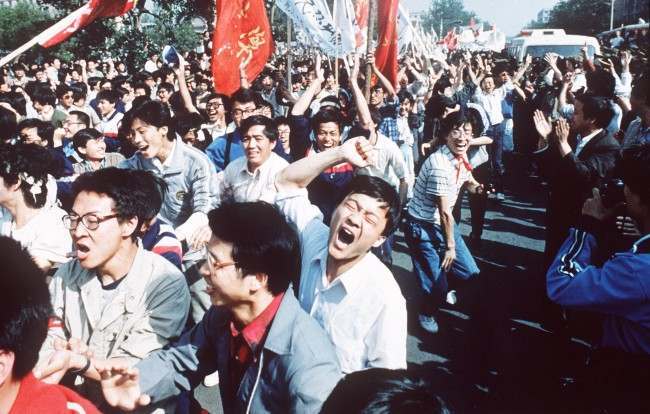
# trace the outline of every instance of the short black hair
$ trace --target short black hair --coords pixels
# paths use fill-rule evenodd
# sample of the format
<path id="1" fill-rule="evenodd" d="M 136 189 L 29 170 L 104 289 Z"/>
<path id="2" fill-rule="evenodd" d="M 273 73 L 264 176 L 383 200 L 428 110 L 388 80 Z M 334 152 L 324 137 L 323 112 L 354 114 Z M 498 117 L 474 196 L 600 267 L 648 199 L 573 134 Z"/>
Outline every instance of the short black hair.
<path id="1" fill-rule="evenodd" d="M 289 224 L 283 214 L 273 205 L 261 201 L 253 202 L 237 203 L 225 202 L 208 214 L 209 225 L 215 238 L 233 244 L 233 259 L 245 274 L 264 273 L 268 275 L 268 289 L 274 296 L 286 291 L 291 281 L 299 278 L 301 267 L 301 256 L 300 243 L 295 228 Z"/>
<path id="2" fill-rule="evenodd" d="M 139 220 L 135 231 L 131 236 L 134 241 L 139 234 L 142 224 L 148 215 L 150 208 L 148 204 L 147 198 L 151 196 L 151 192 L 144 189 L 139 186 L 141 180 L 138 177 L 138 173 L 133 170 L 110 167 L 80 175 L 72 186 L 72 197 L 73 201 L 81 192 L 91 192 L 107 196 L 113 200 L 118 220 L 123 222 L 135 217 Z"/>
<path id="3" fill-rule="evenodd" d="M 90 118 L 87 113 L 81 111 L 75 110 L 68 112 L 68 115 L 73 115 L 77 117 L 78 121 L 84 124 L 86 129 L 90 127 Z"/>
<path id="4" fill-rule="evenodd" d="M 183 136 L 193 129 L 200 129 L 203 122 L 203 118 L 199 113 L 193 112 L 187 112 L 176 116 L 173 118 L 175 127 L 175 131 L 182 137 Z"/>
<path id="5" fill-rule="evenodd" d="M 614 97 L 616 81 L 614 77 L 610 72 L 598 67 L 595 71 L 587 71 L 585 75 L 587 85 L 587 89 L 597 96 L 608 98 L 612 98 Z"/>
<path id="6" fill-rule="evenodd" d="M 576 96 L 576 99 L 582 103 L 583 107 L 583 117 L 586 119 L 592 119 L 596 121 L 594 123 L 597 128 L 606 128 L 609 124 L 614 116 L 614 111 L 612 107 L 612 101 L 602 96 L 595 96 L 591 94 L 583 94 Z"/>
<path id="7" fill-rule="evenodd" d="M 120 98 L 120 94 L 116 91 L 111 89 L 112 90 L 102 90 L 98 92 L 96 98 L 96 102 L 99 102 L 101 100 L 105 100 L 112 104 L 117 104 L 117 103 Z"/>
<path id="8" fill-rule="evenodd" d="M 408 101 L 412 104 L 416 103 L 415 102 L 415 98 L 411 93 L 406 90 L 402 89 L 404 90 L 400 90 L 400 91 L 397 95 L 398 98 L 400 103 L 403 103 L 404 101 Z"/>
<path id="9" fill-rule="evenodd" d="M 650 187 L 648 184 L 648 177 L 650 177 L 650 143 L 643 143 L 645 144 L 635 145 L 623 150 L 620 165 L 620 169 L 623 181 L 628 187 L 630 191 L 638 195 L 644 205 L 650 208 Z"/>
<path id="10" fill-rule="evenodd" d="M 158 85 L 158 91 L 163 90 L 165 90 L 171 94 L 175 92 L 174 87 L 171 83 L 165 82 L 163 82 Z"/>
<path id="11" fill-rule="evenodd" d="M 0 141 L 4 142 L 13 138 L 17 131 L 17 118 L 15 113 L 4 107 L 0 106 Z"/>
<path id="12" fill-rule="evenodd" d="M 19 143 L 15 145 L 5 145 L 0 148 L 0 177 L 2 177 L 6 186 L 13 185 L 21 181 L 20 188 L 22 194 L 26 205 L 32 208 L 40 208 L 44 206 L 47 198 L 47 183 L 52 161 L 50 154 L 45 148 L 35 144 L 29 144 Z M 33 181 L 31 184 L 27 180 Z"/>
<path id="13" fill-rule="evenodd" d="M 104 135 L 97 130 L 93 128 L 87 128 L 77 131 L 72 138 L 74 148 L 77 152 L 81 148 L 85 148 L 89 140 L 95 140 L 100 138 Z"/>
<path id="14" fill-rule="evenodd" d="M 441 121 L 440 133 L 438 139 L 446 140 L 447 136 L 452 130 L 457 129 L 461 127 L 467 123 L 471 124 L 471 120 L 466 114 L 461 111 L 457 111 L 449 115 Z"/>
<path id="15" fill-rule="evenodd" d="M 87 85 L 83 83 L 77 82 L 79 83 L 74 83 L 70 85 L 70 89 L 72 90 L 73 94 L 73 100 L 76 101 L 83 99 L 86 99 L 87 95 Z"/>
<path id="16" fill-rule="evenodd" d="M 280 125 L 290 125 L 289 119 L 287 117 L 283 116 L 277 116 L 279 117 L 275 117 L 273 120 L 277 129 Z"/>
<path id="17" fill-rule="evenodd" d="M 48 87 L 38 86 L 40 87 L 35 88 L 30 96 L 33 102 L 38 103 L 42 105 L 46 105 L 55 106 L 57 98 L 54 92 Z"/>
<path id="18" fill-rule="evenodd" d="M 238 102 L 242 104 L 256 101 L 256 96 L 255 98 L 256 93 L 250 89 L 245 88 L 241 88 L 235 92 L 232 96 L 231 100 L 234 104 L 234 102 Z"/>
<path id="19" fill-rule="evenodd" d="M 157 128 L 168 127 L 167 139 L 170 141 L 174 141 L 175 137 L 173 121 L 169 108 L 164 104 L 159 101 L 148 100 L 141 105 L 132 109 L 128 113 L 129 116 L 123 118 L 122 123 L 125 128 L 130 129 L 133 120 L 138 119 Z"/>
<path id="20" fill-rule="evenodd" d="M 326 123 L 332 122 L 336 123 L 340 132 L 342 131 L 342 127 L 343 119 L 339 110 L 327 108 L 323 108 L 318 111 L 312 118 L 311 122 L 313 131 L 317 131 L 321 124 Z"/>
<path id="21" fill-rule="evenodd" d="M 240 127 L 240 131 L 244 136 L 251 127 L 255 126 L 260 125 L 264 126 L 263 134 L 272 142 L 276 141 L 278 137 L 278 133 L 276 125 L 273 120 L 265 116 L 261 115 L 253 115 L 243 120 Z"/>
<path id="22" fill-rule="evenodd" d="M 58 99 L 60 99 L 67 93 L 71 91 L 70 87 L 64 83 L 60 83 L 56 88 L 56 95 Z"/>
<path id="23" fill-rule="evenodd" d="M 0 301 L 0 350 L 14 352 L 14 364 L 12 370 L 12 377 L 19 380 L 29 374 L 37 363 L 40 349 L 47 335 L 49 318 L 53 313 L 49 293 L 44 275 L 38 267 L 29 253 L 16 241 L 7 237 L 0 237 L 0 260 L 3 264 L 0 270 L 0 289 L 3 293 L 3 297 Z"/>
<path id="24" fill-rule="evenodd" d="M 17 131 L 20 133 L 23 129 L 27 129 L 36 128 L 38 136 L 43 140 L 47 142 L 48 147 L 53 147 L 53 141 L 54 127 L 51 122 L 43 121 L 39 119 L 35 118 L 27 118 L 19 122 L 17 126 Z"/>
<path id="25" fill-rule="evenodd" d="M 342 413 L 357 414 L 446 414 L 450 412 L 443 400 L 431 392 L 431 386 L 421 378 L 410 374 L 405 370 L 392 370 L 384 368 L 372 368 L 351 373 L 341 379 L 323 405 L 321 414 L 338 414 Z"/>
<path id="26" fill-rule="evenodd" d="M 389 236 L 394 230 L 399 221 L 399 217 L 401 210 L 400 200 L 397 192 L 394 187 L 381 178 L 365 175 L 357 175 L 351 179 L 344 194 L 344 198 L 351 194 L 362 194 L 375 199 L 388 205 L 387 222 L 382 234 L 384 236 Z"/>
<path id="27" fill-rule="evenodd" d="M 151 93 L 151 88 L 143 82 L 138 82 L 133 85 L 133 89 L 134 91 L 137 89 L 143 89 L 145 92 L 145 96 L 150 97 Z"/>
<path id="28" fill-rule="evenodd" d="M 224 110 L 227 112 L 231 111 L 230 110 L 230 104 L 231 100 L 226 95 L 219 93 L 211 92 L 203 98 L 202 97 L 202 102 L 206 104 L 206 106 L 208 102 L 213 99 L 221 99 L 224 106 Z M 209 84 L 209 80 L 201 80 L 201 82 L 204 82 Z"/>
<path id="29" fill-rule="evenodd" d="M 160 210 L 164 201 L 165 195 L 168 189 L 167 184 L 163 178 L 153 174 L 149 171 L 141 170 L 131 170 L 132 179 L 137 183 L 135 185 L 145 193 L 144 202 L 145 200 L 145 207 L 143 216 L 143 220 L 148 221 L 156 217 Z"/>

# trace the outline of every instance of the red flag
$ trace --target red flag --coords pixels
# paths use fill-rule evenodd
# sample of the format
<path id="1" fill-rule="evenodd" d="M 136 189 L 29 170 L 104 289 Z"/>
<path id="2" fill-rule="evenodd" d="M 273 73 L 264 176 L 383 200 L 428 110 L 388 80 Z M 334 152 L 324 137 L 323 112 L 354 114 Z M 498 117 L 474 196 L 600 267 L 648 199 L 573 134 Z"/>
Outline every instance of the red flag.
<path id="1" fill-rule="evenodd" d="M 212 69 L 216 91 L 227 95 L 231 95 L 240 88 L 239 68 L 243 63 L 246 67 L 246 74 L 249 80 L 253 80 L 260 74 L 273 51 L 274 46 L 270 25 L 266 13 L 263 0 L 217 0 L 216 9 L 218 17 L 213 39 L 212 60 Z"/>
<path id="2" fill-rule="evenodd" d="M 389 79 L 394 86 L 397 84 L 397 62 L 398 48 L 397 17 L 399 0 L 385 0 L 378 3 L 378 29 L 379 33 L 378 40 L 378 45 L 375 54 L 375 63 L 380 72 Z"/>
<path id="3" fill-rule="evenodd" d="M 91 23 L 96 19 L 101 18 L 121 16 L 129 11 L 134 7 L 138 0 L 90 0 L 89 2 L 41 34 L 38 43 L 46 48 L 54 46 L 66 40 L 76 32 Z"/>
<path id="4" fill-rule="evenodd" d="M 448 50 L 454 50 L 457 48 L 458 38 L 455 32 L 455 29 L 450 29 L 447 34 L 443 40 L 444 44 L 446 45 Z"/>
<path id="5" fill-rule="evenodd" d="M 357 25 L 355 29 L 356 48 L 362 48 L 366 46 L 367 31 L 369 15 L 369 7 L 368 0 L 357 0 L 355 8 L 355 12 Z"/>

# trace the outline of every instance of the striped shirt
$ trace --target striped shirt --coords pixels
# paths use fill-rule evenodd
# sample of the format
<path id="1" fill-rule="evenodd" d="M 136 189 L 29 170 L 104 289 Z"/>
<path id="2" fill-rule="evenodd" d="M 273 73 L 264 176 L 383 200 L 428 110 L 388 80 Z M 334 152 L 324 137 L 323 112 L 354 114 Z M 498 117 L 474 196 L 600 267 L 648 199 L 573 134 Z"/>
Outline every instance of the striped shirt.
<path id="1" fill-rule="evenodd" d="M 453 208 L 457 199 L 460 188 L 469 178 L 471 173 L 467 170 L 462 161 L 456 159 L 455 155 L 445 145 L 428 157 L 423 164 L 416 180 L 413 197 L 409 204 L 408 211 L 411 217 L 420 220 L 440 224 L 440 215 L 436 201 L 436 197 L 444 196 L 448 198 L 448 208 L 450 213 Z"/>

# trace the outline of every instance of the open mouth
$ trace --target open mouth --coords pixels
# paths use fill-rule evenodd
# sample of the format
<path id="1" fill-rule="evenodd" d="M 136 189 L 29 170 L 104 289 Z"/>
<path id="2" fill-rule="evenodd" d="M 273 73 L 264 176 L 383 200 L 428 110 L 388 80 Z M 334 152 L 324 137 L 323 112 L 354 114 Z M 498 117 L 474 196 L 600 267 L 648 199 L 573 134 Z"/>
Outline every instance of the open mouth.
<path id="1" fill-rule="evenodd" d="M 354 240 L 355 239 L 354 235 L 351 231 L 341 227 L 338 232 L 337 237 L 340 242 L 346 245 L 347 245 L 351 244 Z"/>
<path id="2" fill-rule="evenodd" d="M 76 256 L 79 260 L 83 260 L 88 256 L 90 249 L 89 247 L 83 244 L 77 243 L 76 244 Z"/>
<path id="3" fill-rule="evenodd" d="M 149 147 L 150 146 L 146 145 L 144 146 L 138 147 L 138 151 L 142 153 L 147 151 Z"/>

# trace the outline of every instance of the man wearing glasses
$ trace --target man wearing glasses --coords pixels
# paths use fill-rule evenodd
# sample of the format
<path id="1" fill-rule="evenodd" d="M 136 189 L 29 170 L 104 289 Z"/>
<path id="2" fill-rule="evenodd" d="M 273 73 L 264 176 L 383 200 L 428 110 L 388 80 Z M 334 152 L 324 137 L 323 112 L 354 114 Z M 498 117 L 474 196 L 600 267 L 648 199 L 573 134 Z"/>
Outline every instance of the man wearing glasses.
<path id="1" fill-rule="evenodd" d="M 101 378 L 94 366 L 95 360 L 118 359 L 132 365 L 179 336 L 186 320 L 190 301 L 187 285 L 181 272 L 161 256 L 144 250 L 138 238 L 142 222 L 147 215 L 146 193 L 139 189 L 133 171 L 109 168 L 80 176 L 73 185 L 74 203 L 70 214 L 64 217 L 64 225 L 70 230 L 76 258 L 60 268 L 54 276 L 50 285 L 55 318 L 50 324 L 48 338 L 42 348 L 38 367 L 39 377 L 48 382 L 58 382 L 67 371 L 87 378 L 77 390 L 101 407 L 103 402 L 97 381 Z"/>
<path id="2" fill-rule="evenodd" d="M 110 361 L 100 367 L 104 395 L 110 404 L 124 410 L 162 401 L 194 388 L 208 374 L 217 370 L 224 413 L 316 413 L 341 376 L 333 346 L 315 321 L 302 310 L 290 287 L 290 281 L 300 274 L 300 241 L 294 229 L 274 206 L 261 202 L 249 203 L 227 203 L 208 213 L 212 236 L 205 250 L 206 259 L 201 269 L 213 305 L 197 325 L 172 346 L 151 355 L 134 368 L 118 361 Z"/>
<path id="3" fill-rule="evenodd" d="M 235 130 L 220 137 L 215 137 L 214 141 L 207 147 L 205 152 L 216 167 L 217 172 L 222 171 L 227 167 L 229 163 L 236 159 L 244 156 L 244 149 L 241 142 L 242 134 L 240 130 L 240 126 L 243 120 L 254 114 L 256 110 L 255 97 L 255 93 L 249 89 L 239 89 L 233 96 L 233 100 L 231 112 Z"/>

